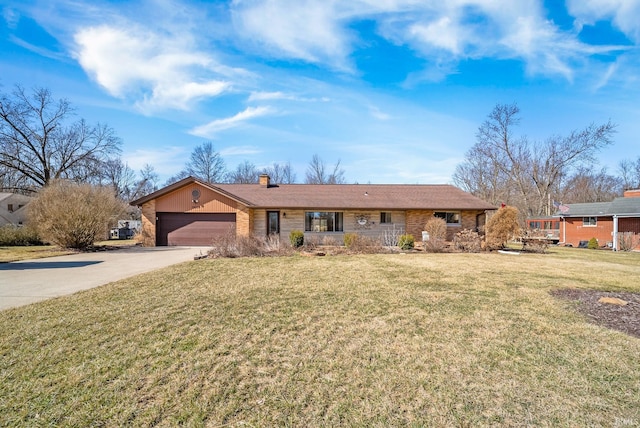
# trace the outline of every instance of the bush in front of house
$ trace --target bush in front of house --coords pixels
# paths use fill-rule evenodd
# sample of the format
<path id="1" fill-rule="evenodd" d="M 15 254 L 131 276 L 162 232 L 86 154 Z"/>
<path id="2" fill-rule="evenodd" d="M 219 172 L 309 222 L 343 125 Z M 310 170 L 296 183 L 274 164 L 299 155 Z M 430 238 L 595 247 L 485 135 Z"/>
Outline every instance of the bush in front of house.
<path id="1" fill-rule="evenodd" d="M 357 241 L 358 237 L 359 236 L 355 233 L 345 233 L 343 239 L 344 245 L 348 248 L 352 246 Z"/>
<path id="2" fill-rule="evenodd" d="M 487 250 L 498 250 L 506 247 L 508 241 L 514 237 L 519 235 L 520 228 L 518 220 L 518 212 L 517 208 L 510 206 L 506 206 L 499 209 L 488 221 L 486 225 L 486 246 Z"/>
<path id="3" fill-rule="evenodd" d="M 594 237 L 593 237 L 588 241 L 587 248 L 590 249 L 597 249 L 598 247 L 598 240 Z"/>
<path id="4" fill-rule="evenodd" d="M 464 229 L 455 234 L 453 243 L 456 250 L 463 252 L 472 253 L 478 252 L 482 249 L 481 242 L 482 240 L 478 232 L 468 229 Z"/>
<path id="5" fill-rule="evenodd" d="M 126 209 L 124 203 L 116 198 L 112 188 L 85 184 L 80 184 L 67 180 L 56 180 L 41 189 L 33 201 L 29 203 L 28 208 L 29 223 L 44 240 L 65 248 L 86 249 L 99 240 L 105 239 L 109 228 Z"/>
<path id="6" fill-rule="evenodd" d="M 618 235 L 619 246 L 621 251 L 631 251 L 639 245 L 640 245 L 640 235 L 632 232 L 619 232 Z"/>
<path id="7" fill-rule="evenodd" d="M 255 236 L 236 236 L 235 232 L 230 232 L 224 235 L 216 237 L 212 242 L 212 247 L 208 252 L 209 257 L 214 258 L 260 257 L 269 256 L 287 255 L 291 253 L 291 248 L 287 245 L 282 245 L 277 235 L 270 235 L 265 237 Z"/>
<path id="8" fill-rule="evenodd" d="M 398 242 L 398 246 L 403 250 L 410 250 L 414 248 L 415 242 L 414 236 L 410 234 L 404 234 L 399 237 Z"/>
<path id="9" fill-rule="evenodd" d="M 40 245 L 44 245 L 36 230 L 28 226 L 19 227 L 11 225 L 7 225 L 0 227 L 0 246 L 21 246 Z"/>
<path id="10" fill-rule="evenodd" d="M 364 236 L 359 234 L 353 233 L 348 233 L 344 235 L 344 242 L 347 249 L 348 253 L 363 254 L 374 254 L 382 252 L 383 250 L 380 240 L 372 237 Z"/>
<path id="11" fill-rule="evenodd" d="M 301 247 L 304 243 L 304 234 L 302 231 L 298 230 L 292 230 L 289 235 L 290 242 L 292 247 L 297 248 Z"/>
<path id="12" fill-rule="evenodd" d="M 424 250 L 431 252 L 443 252 L 446 243 L 447 225 L 444 219 L 436 217 L 431 217 L 424 226 L 424 231 L 429 234 L 429 239 L 423 242 Z"/>

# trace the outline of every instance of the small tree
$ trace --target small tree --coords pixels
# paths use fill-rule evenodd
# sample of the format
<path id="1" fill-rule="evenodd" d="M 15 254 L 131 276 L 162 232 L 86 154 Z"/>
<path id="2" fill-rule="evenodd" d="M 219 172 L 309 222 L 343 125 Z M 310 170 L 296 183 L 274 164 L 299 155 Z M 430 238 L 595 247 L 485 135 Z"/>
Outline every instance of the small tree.
<path id="1" fill-rule="evenodd" d="M 518 217 L 519 213 L 517 208 L 510 206 L 506 206 L 499 209 L 488 221 L 486 225 L 486 249 L 491 250 L 500 249 L 505 247 L 509 239 L 518 234 L 520 227 L 518 221 Z"/>
<path id="2" fill-rule="evenodd" d="M 405 234 L 400 236 L 398 242 L 398 246 L 403 250 L 412 250 L 414 247 L 415 242 L 414 237 L 413 235 L 409 234 Z"/>
<path id="3" fill-rule="evenodd" d="M 29 224 L 35 228 L 44 240 L 66 248 L 86 249 L 99 239 L 106 236 L 110 222 L 115 222 L 118 216 L 125 211 L 125 204 L 116 198 L 111 188 L 86 184 L 79 184 L 66 180 L 56 180 L 41 190 L 36 197 L 28 206 Z"/>
<path id="4" fill-rule="evenodd" d="M 444 248 L 447 231 L 447 225 L 444 219 L 436 217 L 433 217 L 428 220 L 423 229 L 429 234 L 429 239 L 423 242 L 424 250 L 432 252 L 441 252 Z"/>

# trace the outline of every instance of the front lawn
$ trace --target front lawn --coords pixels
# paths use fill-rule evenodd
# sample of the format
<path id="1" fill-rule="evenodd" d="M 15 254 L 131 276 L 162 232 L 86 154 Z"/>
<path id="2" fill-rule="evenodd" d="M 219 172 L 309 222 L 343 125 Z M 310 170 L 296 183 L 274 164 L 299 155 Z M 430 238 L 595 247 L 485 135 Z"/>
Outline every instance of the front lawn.
<path id="1" fill-rule="evenodd" d="M 0 246 L 0 263 L 12 262 L 26 260 L 30 260 L 50 257 L 73 254 L 77 252 L 77 250 L 61 248 L 55 245 L 35 245 L 31 246 Z M 109 240 L 105 241 L 99 241 L 94 244 L 97 249 L 112 248 L 120 248 L 129 246 L 133 246 L 137 244 L 134 240 Z"/>
<path id="2" fill-rule="evenodd" d="M 12 262 L 16 261 L 37 259 L 41 258 L 72 254 L 76 251 L 64 249 L 59 247 L 50 245 L 35 245 L 33 246 L 0 246 L 0 263 Z"/>
<path id="3" fill-rule="evenodd" d="M 0 426 L 270 426 L 529 426 L 640 426 L 640 339 L 590 323 L 571 302 L 550 296 L 552 290 L 570 287 L 611 291 L 640 292 L 640 254 L 553 248 L 549 254 L 414 254 L 226 259 L 193 261 L 67 297 L 0 312 Z"/>

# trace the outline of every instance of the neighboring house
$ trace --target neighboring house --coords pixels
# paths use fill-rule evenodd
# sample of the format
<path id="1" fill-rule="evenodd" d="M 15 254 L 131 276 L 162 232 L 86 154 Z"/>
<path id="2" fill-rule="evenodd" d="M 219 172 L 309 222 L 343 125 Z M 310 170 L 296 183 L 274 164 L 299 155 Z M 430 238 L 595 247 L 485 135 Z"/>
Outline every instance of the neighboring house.
<path id="1" fill-rule="evenodd" d="M 575 247 L 595 237 L 600 246 L 608 246 L 615 249 L 619 249 L 619 238 L 618 233 L 629 232 L 640 234 L 640 190 L 630 190 L 624 192 L 624 196 L 617 198 L 610 202 L 568 204 L 564 206 L 564 212 L 560 212 L 555 216 L 560 218 L 560 244 L 571 245 Z"/>
<path id="2" fill-rule="evenodd" d="M 25 224 L 27 219 L 26 210 L 26 206 L 33 198 L 25 195 L 12 193 L 0 193 L 0 226 L 9 225 L 19 226 Z"/>
<path id="3" fill-rule="evenodd" d="M 487 211 L 497 208 L 451 185 L 383 185 L 361 184 L 349 185 L 271 184 L 268 175 L 261 175 L 259 184 L 211 184 L 189 177 L 130 203 L 141 207 L 143 244 L 148 246 L 181 245 L 211 245 L 214 238 L 231 232 L 237 236 L 264 236 L 275 234 L 286 240 L 292 230 L 304 231 L 305 238 L 314 237 L 321 239 L 329 237 L 342 244 L 344 234 L 351 232 L 378 237 L 390 232 L 405 231 L 419 240 L 424 226 L 428 219 L 435 215 L 447 220 L 449 239 L 457 231 L 465 228 L 474 230 L 484 225 Z"/>

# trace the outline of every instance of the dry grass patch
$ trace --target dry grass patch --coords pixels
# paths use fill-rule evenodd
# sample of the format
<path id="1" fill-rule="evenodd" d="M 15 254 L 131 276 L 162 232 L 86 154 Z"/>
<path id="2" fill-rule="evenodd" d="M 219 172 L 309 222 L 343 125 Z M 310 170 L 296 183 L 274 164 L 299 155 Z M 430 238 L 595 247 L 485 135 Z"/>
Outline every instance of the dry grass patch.
<path id="1" fill-rule="evenodd" d="M 41 245 L 43 246 L 10 246 L 6 247 L 4 246 L 0 247 L 0 263 L 13 262 L 23 260 L 27 260 L 72 254 L 76 251 L 64 249 L 56 246 Z"/>
<path id="2" fill-rule="evenodd" d="M 602 259 L 583 258 L 585 251 L 552 255 L 430 254 L 222 259 L 191 262 L 75 295 L 0 313 L 0 425 L 113 426 L 186 425 L 195 426 L 409 426 L 481 426 L 485 425 L 604 426 L 640 425 L 640 339 L 590 324 L 563 301 L 550 297 L 549 290 L 566 287 L 639 292 L 640 254 L 626 260 L 601 251 Z"/>

